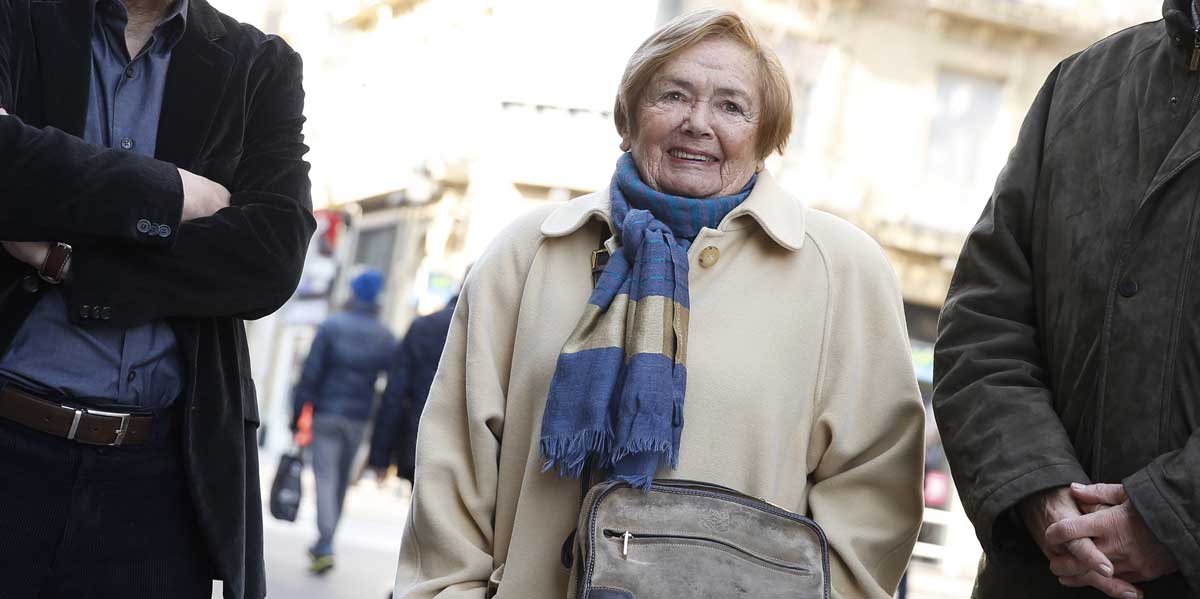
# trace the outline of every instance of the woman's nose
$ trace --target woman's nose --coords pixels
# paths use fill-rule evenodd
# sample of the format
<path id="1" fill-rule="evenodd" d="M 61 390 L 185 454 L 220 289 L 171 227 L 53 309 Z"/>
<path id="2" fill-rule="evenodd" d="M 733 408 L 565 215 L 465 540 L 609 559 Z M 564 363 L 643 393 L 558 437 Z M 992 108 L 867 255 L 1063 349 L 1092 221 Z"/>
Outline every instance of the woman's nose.
<path id="1" fill-rule="evenodd" d="M 697 137 L 711 137 L 713 133 L 711 126 L 711 116 L 709 104 L 704 102 L 695 102 L 691 104 L 683 123 L 683 131 L 688 134 Z"/>

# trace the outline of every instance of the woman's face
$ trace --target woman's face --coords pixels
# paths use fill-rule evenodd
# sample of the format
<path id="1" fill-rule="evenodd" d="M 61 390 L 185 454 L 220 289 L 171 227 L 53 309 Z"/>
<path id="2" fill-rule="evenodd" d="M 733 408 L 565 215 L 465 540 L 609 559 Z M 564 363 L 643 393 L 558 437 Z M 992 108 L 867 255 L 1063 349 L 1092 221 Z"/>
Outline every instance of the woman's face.
<path id="1" fill-rule="evenodd" d="M 630 150 L 643 181 L 656 190 L 675 195 L 696 198 L 714 197 L 736 193 L 747 183 L 757 168 L 756 144 L 761 106 L 756 58 L 750 50 L 735 41 L 722 38 L 709 38 L 678 54 L 660 68 L 647 87 L 637 111 L 636 133 L 625 140 L 623 146 Z"/>

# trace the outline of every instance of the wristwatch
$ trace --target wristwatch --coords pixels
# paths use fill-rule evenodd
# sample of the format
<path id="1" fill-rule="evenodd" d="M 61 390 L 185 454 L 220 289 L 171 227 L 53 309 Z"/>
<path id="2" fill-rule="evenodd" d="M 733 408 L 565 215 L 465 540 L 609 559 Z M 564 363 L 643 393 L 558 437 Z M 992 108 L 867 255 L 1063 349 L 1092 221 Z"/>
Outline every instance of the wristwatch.
<path id="1" fill-rule="evenodd" d="M 60 284 L 69 264 L 72 252 L 72 247 L 65 243 L 58 242 L 51 245 L 46 257 L 38 271 L 39 277 L 45 281 L 52 284 Z"/>

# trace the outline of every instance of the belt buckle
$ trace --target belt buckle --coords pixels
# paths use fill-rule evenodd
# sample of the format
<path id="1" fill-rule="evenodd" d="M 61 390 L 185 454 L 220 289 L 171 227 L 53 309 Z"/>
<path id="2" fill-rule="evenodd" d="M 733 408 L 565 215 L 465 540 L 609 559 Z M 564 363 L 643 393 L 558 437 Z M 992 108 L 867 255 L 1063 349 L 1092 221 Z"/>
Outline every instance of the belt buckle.
<path id="1" fill-rule="evenodd" d="M 111 447 L 117 447 L 121 446 L 126 436 L 132 415 L 127 413 L 118 413 L 82 408 L 72 408 L 64 405 L 63 408 L 74 411 L 74 418 L 70 429 L 67 436 L 68 440 L 76 440 L 77 429 L 83 414 L 89 414 L 101 416 L 120 418 L 120 424 L 117 430 L 115 431 L 116 437 L 112 443 L 102 444 L 100 445 Z"/>

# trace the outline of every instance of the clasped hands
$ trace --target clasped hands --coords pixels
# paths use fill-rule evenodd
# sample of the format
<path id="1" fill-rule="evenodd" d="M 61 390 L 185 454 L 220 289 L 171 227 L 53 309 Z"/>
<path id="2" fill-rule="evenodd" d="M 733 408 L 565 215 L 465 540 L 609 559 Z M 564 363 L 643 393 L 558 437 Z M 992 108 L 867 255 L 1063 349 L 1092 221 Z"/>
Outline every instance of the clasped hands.
<path id="1" fill-rule="evenodd" d="M 1168 549 L 1158 541 L 1129 500 L 1121 484 L 1102 484 L 1084 485 L 1076 483 L 1070 486 L 1049 490 L 1030 497 L 1020 504 L 1021 515 L 1034 540 L 1049 560 L 1051 571 L 1065 587 L 1094 587 L 1110 597 L 1121 599 L 1142 599 L 1143 594 L 1133 583 L 1149 581 L 1178 570 L 1178 566 Z"/>
<path id="2" fill-rule="evenodd" d="M 182 169 L 177 169 L 182 182 L 183 193 L 182 220 L 184 222 L 213 215 L 221 209 L 230 206 L 230 192 L 223 186 L 204 177 Z M 32 242 L 0 241 L 0 246 L 15 259 L 35 268 L 40 268 L 45 261 L 51 246 L 49 242 Z M 0 117 L 9 116 L 4 108 L 0 106 Z"/>

